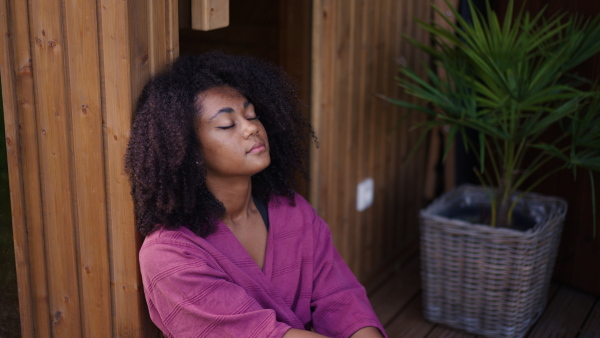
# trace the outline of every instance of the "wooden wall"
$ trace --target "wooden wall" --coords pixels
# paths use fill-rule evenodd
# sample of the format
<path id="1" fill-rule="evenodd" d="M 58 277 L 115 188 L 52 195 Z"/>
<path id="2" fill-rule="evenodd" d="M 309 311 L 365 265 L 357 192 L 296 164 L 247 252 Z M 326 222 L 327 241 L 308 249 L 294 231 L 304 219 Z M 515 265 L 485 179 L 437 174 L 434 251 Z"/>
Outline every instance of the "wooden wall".
<path id="1" fill-rule="evenodd" d="M 404 62 L 414 65 L 428 62 L 427 57 L 408 44 L 402 35 L 406 34 L 424 43 L 428 43 L 428 34 L 416 27 L 415 17 L 428 21 L 431 16 L 430 3 L 407 0 L 315 0 L 313 4 L 312 100 L 311 105 L 312 122 L 319 139 L 319 148 L 313 152 L 311 159 L 311 202 L 332 229 L 336 246 L 349 265 L 362 281 L 369 282 L 374 273 L 394 262 L 399 261 L 403 255 L 414 253 L 418 245 L 417 211 L 424 206 L 424 185 L 427 163 L 426 148 L 421 149 L 412 160 L 405 164 L 406 157 L 418 138 L 417 133 L 409 131 L 409 126 L 417 122 L 417 114 L 398 126 L 403 111 L 383 101 L 377 94 L 401 98 L 401 91 L 396 84 L 397 62 Z M 356 210 L 356 191 L 358 183 L 369 177 L 375 180 L 374 204 L 361 213 Z"/>
<path id="2" fill-rule="evenodd" d="M 127 178 L 123 170 L 123 156 L 127 145 L 133 107 L 140 90 L 151 74 L 159 70 L 178 53 L 176 0 L 28 0 L 1 0 L 0 5 L 0 56 L 14 236 L 22 333 L 24 337 L 126 337 L 156 335 L 156 329 L 149 324 L 137 262 L 137 249 L 141 240 L 135 235 L 132 205 Z"/>

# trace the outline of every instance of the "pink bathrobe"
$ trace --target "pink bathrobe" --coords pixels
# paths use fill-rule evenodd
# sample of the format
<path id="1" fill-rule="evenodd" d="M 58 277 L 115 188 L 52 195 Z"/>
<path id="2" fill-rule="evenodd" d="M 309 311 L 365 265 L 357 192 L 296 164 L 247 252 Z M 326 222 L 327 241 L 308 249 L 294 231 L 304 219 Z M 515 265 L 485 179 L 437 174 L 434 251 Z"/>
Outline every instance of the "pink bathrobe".
<path id="1" fill-rule="evenodd" d="M 140 263 L 145 293 L 152 321 L 169 337 L 282 337 L 290 328 L 307 329 L 314 328 L 315 332 L 331 337 L 347 337 L 363 327 L 375 326 L 383 333 L 383 328 L 370 305 L 364 289 L 354 276 L 333 246 L 329 228 L 304 198 L 296 194 L 296 206 L 292 207 L 284 200 L 272 200 L 268 206 L 270 226 L 268 236 L 264 266 L 262 271 L 225 224 L 219 223 L 217 231 L 203 239 L 182 226 L 179 230 L 158 230 L 147 236 L 140 252 Z"/>

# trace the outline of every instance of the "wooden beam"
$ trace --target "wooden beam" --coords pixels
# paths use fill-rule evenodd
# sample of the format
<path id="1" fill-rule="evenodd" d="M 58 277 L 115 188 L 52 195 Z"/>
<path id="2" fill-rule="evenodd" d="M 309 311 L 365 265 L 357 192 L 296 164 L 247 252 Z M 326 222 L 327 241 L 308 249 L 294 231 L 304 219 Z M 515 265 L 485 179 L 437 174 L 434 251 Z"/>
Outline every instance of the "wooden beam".
<path id="1" fill-rule="evenodd" d="M 192 29 L 204 31 L 212 30 L 229 26 L 229 0 L 191 0 L 191 21 Z"/>

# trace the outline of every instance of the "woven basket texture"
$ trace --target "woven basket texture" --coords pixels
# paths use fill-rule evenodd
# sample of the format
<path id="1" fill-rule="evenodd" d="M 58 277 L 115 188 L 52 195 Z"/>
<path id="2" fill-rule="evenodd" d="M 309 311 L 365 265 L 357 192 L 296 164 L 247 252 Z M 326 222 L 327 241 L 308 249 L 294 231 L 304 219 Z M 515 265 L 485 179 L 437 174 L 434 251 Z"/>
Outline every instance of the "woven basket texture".
<path id="1" fill-rule="evenodd" d="M 534 223 L 533 227 L 524 231 L 505 228 L 493 228 L 487 225 L 473 224 L 444 216 L 457 207 L 478 208 L 489 208 L 488 194 L 494 192 L 477 186 L 464 185 L 440 197 L 420 212 L 421 252 L 421 266 L 424 316 L 429 321 L 441 323 L 476 334 L 498 337 L 522 337 L 541 314 L 546 306 L 548 290 L 567 207 L 567 203 L 563 199 L 530 193 L 524 196 L 518 203 L 515 211 L 528 218 Z"/>

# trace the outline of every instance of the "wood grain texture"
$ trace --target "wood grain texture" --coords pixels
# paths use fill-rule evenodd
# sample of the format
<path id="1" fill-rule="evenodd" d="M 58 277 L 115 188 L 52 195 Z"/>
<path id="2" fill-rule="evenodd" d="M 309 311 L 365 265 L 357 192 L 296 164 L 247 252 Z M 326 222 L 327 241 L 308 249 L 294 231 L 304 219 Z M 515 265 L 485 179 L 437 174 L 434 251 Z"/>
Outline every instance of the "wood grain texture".
<path id="1" fill-rule="evenodd" d="M 310 121 L 310 114 L 309 103 L 311 99 L 310 91 L 311 79 L 311 40 L 312 0 L 299 0 L 295 1 L 279 1 L 279 9 L 280 33 L 278 38 L 279 52 L 279 58 L 278 63 L 290 77 L 294 82 L 299 97 L 304 104 L 301 108 L 306 119 Z M 309 197 L 309 183 L 305 178 L 298 175 L 299 185 L 296 192 L 308 199 Z M 307 137 L 307 142 L 309 147 L 315 147 L 314 140 Z"/>
<path id="2" fill-rule="evenodd" d="M 34 323 L 33 329 L 35 333 L 44 336 L 50 335 L 49 305 L 47 301 L 48 297 L 48 289 L 46 271 L 46 256 L 44 240 L 44 228 L 42 212 L 41 175 L 38 140 L 39 136 L 36 119 L 34 88 L 33 67 L 29 19 L 27 4 L 22 1 L 7 1 L 10 8 L 9 14 L 13 29 L 14 40 L 12 45 L 13 51 L 12 67 L 16 74 L 15 78 L 17 91 L 17 99 L 18 105 L 13 113 L 18 115 L 20 146 L 19 159 L 16 164 L 23 173 L 22 181 L 17 183 L 23 186 L 24 195 L 25 217 L 27 233 L 28 261 L 22 263 L 29 268 L 30 288 L 20 292 L 29 292 L 32 303 L 31 319 Z M 11 187 L 15 180 L 10 175 Z M 23 329 L 24 336 L 29 329 Z M 12 113 L 5 109 L 5 114 Z"/>
<path id="3" fill-rule="evenodd" d="M 110 273 L 107 231 L 107 223 L 104 161 L 103 120 L 101 102 L 101 89 L 99 63 L 98 44 L 97 6 L 95 0 L 69 0 L 64 3 L 65 15 L 64 19 L 67 56 L 69 101 L 67 107 L 71 114 L 72 147 L 70 159 L 73 170 L 74 195 L 72 203 L 76 209 L 76 217 L 79 257 L 78 268 L 81 292 L 83 336 L 110 336 L 112 332 L 111 299 Z"/>
<path id="4" fill-rule="evenodd" d="M 593 307 L 595 299 L 592 295 L 584 294 L 566 286 L 562 286 L 550 302 L 544 313 L 532 331 L 527 334 L 531 337 L 576 337 L 584 323 L 587 315 Z"/>
<path id="5" fill-rule="evenodd" d="M 419 266 L 419 260 L 413 259 L 407 265 L 390 277 L 389 281 L 370 296 L 371 303 L 379 319 L 384 326 L 388 325 L 391 321 L 411 300 L 420 289 Z"/>
<path id="6" fill-rule="evenodd" d="M 46 254 L 46 269 L 48 285 L 48 298 L 51 332 L 53 336 L 72 337 L 81 336 L 81 314 L 77 257 L 73 186 L 73 170 L 71 158 L 72 141 L 70 130 L 71 115 L 67 105 L 68 86 L 66 82 L 67 72 L 65 68 L 66 46 L 66 38 L 63 34 L 64 30 L 64 15 L 60 1 L 54 0 L 29 1 L 30 37 L 33 41 L 32 52 L 35 104 L 41 173 L 41 187 L 44 242 Z"/>
<path id="7" fill-rule="evenodd" d="M 28 202 L 31 203 L 27 189 L 24 177 L 28 176 L 34 178 L 33 184 L 37 182 L 38 175 L 37 152 L 28 149 L 36 144 L 22 137 L 20 125 L 22 121 L 20 114 L 25 110 L 31 111 L 33 99 L 32 88 L 31 57 L 27 42 L 28 23 L 25 17 L 21 17 L 19 21 L 14 19 L 15 9 L 11 3 L 4 1 L 0 3 L 0 17 L 1 23 L 0 30 L 0 68 L 2 81 L 3 103 L 8 169 L 10 179 L 9 183 L 14 246 L 16 265 L 16 273 L 18 281 L 19 313 L 21 324 L 21 334 L 26 337 L 32 337 L 36 326 L 36 314 L 34 304 L 34 289 L 28 263 L 34 256 L 30 251 L 27 222 Z M 31 161 L 33 159 L 34 163 L 30 163 L 29 171 L 19 164 L 23 161 Z M 31 155 L 24 157 L 22 151 Z M 39 207 L 39 198 L 35 201 Z M 24 97 L 30 98 L 28 102 Z"/>
<path id="8" fill-rule="evenodd" d="M 229 25 L 229 0 L 191 0 L 191 25 L 192 29 L 206 31 L 225 27 Z"/>
<path id="9" fill-rule="evenodd" d="M 145 1 L 131 1 L 127 2 L 106 0 L 100 3 L 101 36 L 102 46 L 100 52 L 102 62 L 103 104 L 103 114 L 105 123 L 106 177 L 108 196 L 108 230 L 110 245 L 113 306 L 113 336 L 132 337 L 155 335 L 157 330 L 150 323 L 144 298 L 137 258 L 137 249 L 141 244 L 141 239 L 134 229 L 133 204 L 130 196 L 128 179 L 124 171 L 124 156 L 128 141 L 135 101 L 151 74 L 151 64 L 155 72 L 165 68 L 169 53 L 166 41 L 174 41 L 161 36 L 166 34 L 165 22 L 173 23 L 177 20 L 167 20 L 163 17 L 155 28 L 151 26 L 152 18 L 166 15 L 167 4 L 163 1 L 149 3 Z M 150 50 L 150 38 L 156 39 L 154 47 Z M 177 33 L 171 27 L 168 32 Z"/>
<path id="10" fill-rule="evenodd" d="M 369 278 L 374 272 L 393 261 L 404 249 L 417 239 L 416 215 L 423 202 L 423 166 L 426 160 L 424 150 L 408 163 L 404 164 L 408 150 L 415 141 L 415 133 L 410 133 L 408 124 L 397 125 L 404 111 L 387 103 L 376 95 L 381 94 L 392 97 L 402 97 L 395 80 L 398 59 L 403 59 L 416 64 L 427 61 L 402 39 L 401 34 L 416 34 L 419 40 L 427 43 L 428 35 L 415 29 L 415 18 L 428 19 L 430 15 L 429 4 L 406 1 L 317 0 L 313 4 L 313 56 L 311 104 L 312 123 L 319 138 L 320 147 L 311 154 L 311 202 L 332 229 L 335 245 L 354 272 L 363 280 Z M 375 179 L 374 205 L 362 212 L 356 211 L 356 185 L 368 177 Z M 410 122 L 416 123 L 421 117 L 414 116 Z"/>
<path id="11" fill-rule="evenodd" d="M 137 254 L 141 241 L 134 229 L 133 207 L 123 163 L 135 101 L 151 74 L 161 70 L 178 55 L 177 0 L 146 1 L 90 0 L 31 0 L 5 0 L 0 3 L 1 67 L 11 195 L 22 336 L 27 337 L 98 337 L 115 336 L 124 337 L 157 336 L 158 332 L 149 319 L 138 269 Z"/>
<path id="12" fill-rule="evenodd" d="M 445 326 L 440 325 L 435 327 L 427 336 L 429 338 L 475 338 L 479 336 L 462 331 L 458 330 Z"/>
<path id="13" fill-rule="evenodd" d="M 165 30 L 164 34 L 166 35 L 166 44 L 167 64 L 172 63 L 179 55 L 180 46 L 179 31 L 179 0 L 165 0 L 165 9 L 166 23 Z M 160 66 L 156 70 L 163 69 L 160 67 L 165 67 L 165 65 Z M 156 53 L 160 53 L 165 52 L 160 50 Z"/>
<path id="14" fill-rule="evenodd" d="M 169 9 L 168 4 L 171 1 L 165 0 L 154 0 L 148 4 L 148 16 L 147 20 L 141 20 L 147 24 L 146 30 L 150 33 L 147 39 L 148 45 L 149 67 L 150 73 L 155 73 L 167 64 L 168 54 L 161 51 L 165 51 L 169 49 L 168 45 L 167 37 L 164 33 L 169 17 L 167 14 Z"/>
<path id="15" fill-rule="evenodd" d="M 369 297 L 376 313 L 386 320 L 382 322 L 389 337 L 408 337 L 412 338 L 433 337 L 483 337 L 458 330 L 442 324 L 430 322 L 424 319 L 422 311 L 422 291 L 418 288 L 409 287 L 415 282 L 405 283 L 411 280 L 418 280 L 420 272 L 418 268 L 412 268 L 419 259 L 418 255 L 407 258 L 408 263 L 403 267 L 397 270 L 395 274 L 389 275 L 377 286 L 369 291 Z M 600 330 L 600 298 L 569 287 L 554 280 L 550 286 L 548 295 L 551 301 L 540 319 L 532 325 L 531 330 L 524 336 L 529 338 L 546 337 L 572 337 L 574 332 L 578 332 L 577 337 L 598 337 Z M 398 280 L 400 275 L 405 282 Z M 561 289 L 562 296 L 557 296 Z M 596 304 L 591 307 L 590 303 Z"/>
<path id="16" fill-rule="evenodd" d="M 424 319 L 422 313 L 422 298 L 420 294 L 411 301 L 402 311 L 385 329 L 389 337 L 425 337 L 431 331 L 435 324 L 429 322 Z"/>
<path id="17" fill-rule="evenodd" d="M 112 335 L 128 337 L 141 336 L 140 325 L 142 320 L 140 295 L 137 291 L 139 287 L 136 274 L 137 269 L 136 264 L 137 258 L 130 248 L 135 242 L 133 211 L 132 201 L 128 194 L 127 179 L 123 169 L 123 158 L 130 126 L 133 101 L 130 80 L 131 82 L 128 16 L 128 10 L 126 2 L 105 0 L 100 2 L 99 19 L 102 29 L 100 33 L 101 41 L 100 58 L 102 63 L 101 76 L 103 83 L 102 93 L 103 97 L 103 114 L 105 126 L 104 145 L 106 153 L 105 162 L 107 187 L 108 229 L 111 257 L 120 257 L 111 264 L 112 303 L 114 303 Z"/>

